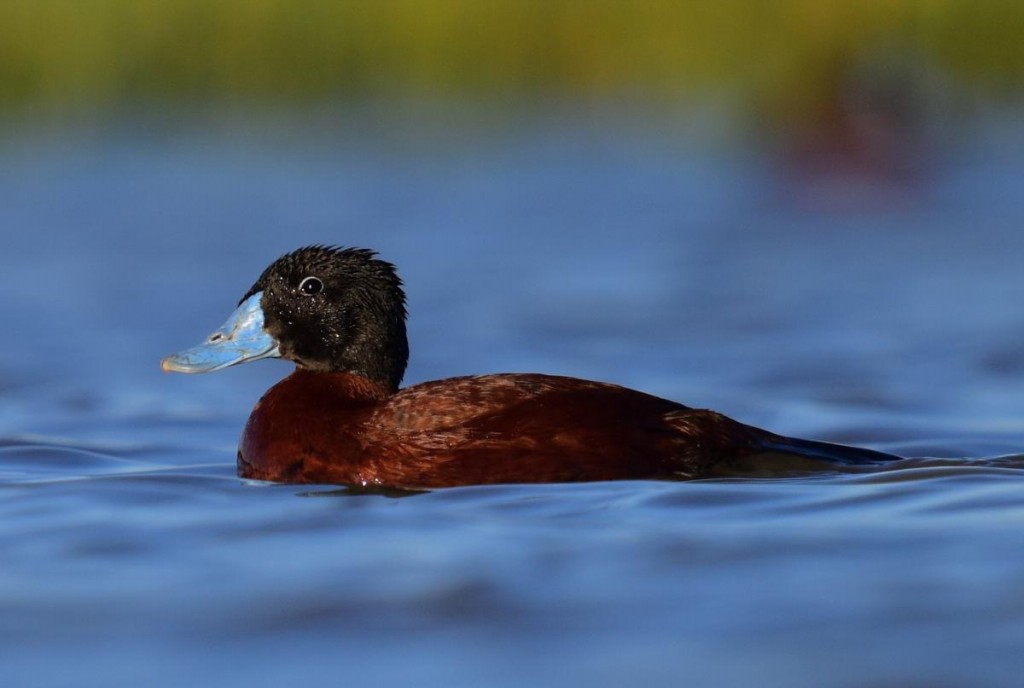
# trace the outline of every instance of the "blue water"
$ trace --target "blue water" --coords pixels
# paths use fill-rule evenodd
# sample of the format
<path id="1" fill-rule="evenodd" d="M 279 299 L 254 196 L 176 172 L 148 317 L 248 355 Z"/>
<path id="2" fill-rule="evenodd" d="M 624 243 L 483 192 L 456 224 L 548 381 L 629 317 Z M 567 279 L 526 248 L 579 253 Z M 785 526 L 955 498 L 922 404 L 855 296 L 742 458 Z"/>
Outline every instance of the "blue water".
<path id="1" fill-rule="evenodd" d="M 1024 130 L 1010 117 L 988 119 L 936 152 L 926 175 L 894 188 L 884 180 L 829 180 L 785 170 L 774 148 L 727 142 L 713 121 L 661 127 L 616 116 L 580 119 L 565 113 L 505 124 L 440 114 L 424 122 L 371 112 L 342 112 L 301 120 L 215 118 L 182 125 L 133 117 L 70 133 L 43 127 L 10 129 L 0 145 L 0 323 L 0 663 L 5 685 L 65 686 L 147 685 L 490 685 L 1018 686 L 1024 667 L 1024 276 Z M 270 259 L 313 241 L 374 247 L 400 267 L 409 291 L 412 382 L 458 374 L 513 370 L 571 374 L 625 384 L 787 434 L 854 443 L 915 457 L 879 471 L 766 478 L 458 488 L 406 497 L 240 481 L 234 475 L 235 443 L 253 402 L 290 367 L 275 360 L 196 377 L 162 375 L 160 357 L 195 343 L 220 324 Z"/>

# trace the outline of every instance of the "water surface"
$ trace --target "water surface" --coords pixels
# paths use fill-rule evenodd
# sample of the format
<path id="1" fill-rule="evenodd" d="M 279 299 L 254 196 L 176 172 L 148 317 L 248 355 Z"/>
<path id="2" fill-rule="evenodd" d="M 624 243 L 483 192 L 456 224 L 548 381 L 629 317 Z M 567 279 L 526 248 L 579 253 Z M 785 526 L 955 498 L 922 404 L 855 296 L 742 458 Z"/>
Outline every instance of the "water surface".
<path id="1" fill-rule="evenodd" d="M 1024 181 L 1019 129 L 993 121 L 896 193 L 866 185 L 839 204 L 806 204 L 808 180 L 767 154 L 709 145 L 699 133 L 655 138 L 641 125 L 546 116 L 496 132 L 382 131 L 366 113 L 347 113 L 330 122 L 156 128 L 129 119 L 87 138 L 27 130 L 4 140 L 0 173 L 0 281 L 5 341 L 0 376 L 0 664 L 12 685 L 81 686 L 329 682 L 333 684 L 902 686 L 1019 685 L 1024 629 L 1024 337 L 1021 215 Z M 856 443 L 914 458 L 882 470 L 781 477 L 572 485 L 469 487 L 403 497 L 322 486 L 274 486 L 235 478 L 234 447 L 248 411 L 263 390 L 290 370 L 283 362 L 264 362 L 201 377 L 163 375 L 159 358 L 196 342 L 219 325 L 271 258 L 313 241 L 374 247 L 400 267 L 409 291 L 413 356 L 406 381 L 503 370 L 542 371 L 615 381 L 788 434 Z"/>

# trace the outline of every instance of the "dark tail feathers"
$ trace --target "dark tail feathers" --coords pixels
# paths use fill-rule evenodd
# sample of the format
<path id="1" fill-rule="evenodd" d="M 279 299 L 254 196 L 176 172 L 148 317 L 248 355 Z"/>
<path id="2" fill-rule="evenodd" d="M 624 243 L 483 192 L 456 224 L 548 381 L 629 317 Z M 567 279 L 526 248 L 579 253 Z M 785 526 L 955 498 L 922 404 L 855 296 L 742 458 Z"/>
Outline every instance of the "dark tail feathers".
<path id="1" fill-rule="evenodd" d="M 810 459 L 819 460 L 837 464 L 855 466 L 878 465 L 899 460 L 903 457 L 874 450 L 825 442 L 778 436 L 765 438 L 759 443 L 764 452 L 794 455 Z"/>

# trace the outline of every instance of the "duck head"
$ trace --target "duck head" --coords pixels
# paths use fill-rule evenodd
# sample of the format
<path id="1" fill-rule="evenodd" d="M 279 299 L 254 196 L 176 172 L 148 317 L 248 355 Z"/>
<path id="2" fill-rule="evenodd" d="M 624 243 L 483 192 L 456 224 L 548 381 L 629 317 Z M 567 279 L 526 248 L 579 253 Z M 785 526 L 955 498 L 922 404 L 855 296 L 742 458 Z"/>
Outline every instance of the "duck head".
<path id="1" fill-rule="evenodd" d="M 311 371 L 356 373 L 397 390 L 408 362 L 405 297 L 400 280 L 393 265 L 378 259 L 372 250 L 310 245 L 287 254 L 272 263 L 243 297 L 226 322 L 199 345 L 163 359 L 162 368 L 166 371 L 189 373 L 211 372 L 244 362 L 274 357 L 292 360 L 299 367 Z"/>

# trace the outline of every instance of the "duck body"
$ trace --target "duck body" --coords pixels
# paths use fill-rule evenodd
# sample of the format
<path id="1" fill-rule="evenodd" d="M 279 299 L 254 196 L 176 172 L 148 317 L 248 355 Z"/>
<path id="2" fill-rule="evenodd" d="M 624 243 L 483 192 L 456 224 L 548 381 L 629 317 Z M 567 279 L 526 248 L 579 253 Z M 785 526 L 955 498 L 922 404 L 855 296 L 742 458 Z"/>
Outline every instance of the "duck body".
<path id="1" fill-rule="evenodd" d="M 716 467 L 769 454 L 783 454 L 836 464 L 874 464 L 898 458 L 881 452 L 782 436 L 703 410 L 612 384 L 543 374 L 517 373 L 447 378 L 399 389 L 408 353 L 405 331 L 404 294 L 392 267 L 365 250 L 314 247 L 287 254 L 267 269 L 223 327 L 199 346 L 163 360 L 165 370 L 205 372 L 264 357 L 285 357 L 297 362 L 296 371 L 270 389 L 253 409 L 243 432 L 237 457 L 239 476 L 266 481 L 427 488 L 477 484 L 564 482 L 628 479 L 681 479 L 705 476 Z"/>
<path id="2" fill-rule="evenodd" d="M 674 402 L 613 385 L 563 377 L 535 374 L 503 374 L 454 378 L 418 384 L 388 395 L 386 390 L 350 373 L 314 373 L 298 370 L 268 391 L 249 417 L 239 449 L 238 466 L 241 476 L 276 481 L 426 487 L 497 483 L 569 482 L 622 479 L 694 477 L 726 457 L 758 446 L 754 430 L 709 411 L 693 410 Z"/>

